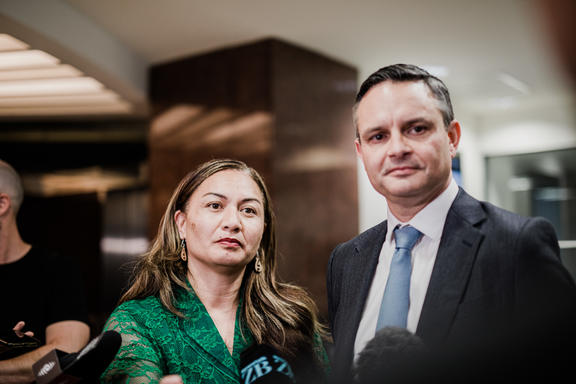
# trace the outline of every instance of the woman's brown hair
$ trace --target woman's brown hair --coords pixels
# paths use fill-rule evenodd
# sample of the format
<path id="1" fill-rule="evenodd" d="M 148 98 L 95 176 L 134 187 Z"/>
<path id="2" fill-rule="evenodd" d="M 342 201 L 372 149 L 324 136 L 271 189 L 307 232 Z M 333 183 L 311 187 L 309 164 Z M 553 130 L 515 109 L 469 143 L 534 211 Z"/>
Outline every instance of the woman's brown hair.
<path id="1" fill-rule="evenodd" d="M 254 273 L 254 259 L 247 265 L 243 281 L 242 320 L 252 333 L 257 343 L 267 343 L 289 356 L 293 357 L 302 352 L 313 348 L 313 341 L 316 336 L 325 335 L 325 330 L 318 320 L 317 307 L 305 290 L 294 285 L 280 282 L 276 278 L 277 258 L 275 220 L 268 191 L 261 176 L 254 170 L 241 161 L 226 159 L 218 159 L 204 163 L 183 178 L 173 193 L 159 226 L 159 231 L 155 238 L 149 251 L 137 261 L 135 268 L 131 286 L 121 298 L 120 303 L 149 296 L 157 296 L 165 307 L 178 316 L 184 316 L 175 307 L 175 290 L 177 286 L 188 289 L 187 278 L 187 264 L 180 259 L 180 240 L 174 217 L 176 211 L 180 210 L 184 211 L 186 203 L 195 190 L 209 177 L 224 170 L 236 170 L 248 174 L 258 186 L 264 198 L 265 223 L 264 232 L 257 254 L 263 266 L 263 272 Z"/>

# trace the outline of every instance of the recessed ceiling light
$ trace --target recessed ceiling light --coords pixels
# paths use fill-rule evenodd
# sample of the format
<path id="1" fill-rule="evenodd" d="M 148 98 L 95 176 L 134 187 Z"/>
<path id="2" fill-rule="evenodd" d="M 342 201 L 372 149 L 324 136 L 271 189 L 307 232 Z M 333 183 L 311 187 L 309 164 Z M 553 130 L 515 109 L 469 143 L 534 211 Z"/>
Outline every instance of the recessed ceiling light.
<path id="1" fill-rule="evenodd" d="M 105 105 L 85 105 L 75 106 L 71 105 L 61 106 L 25 107 L 3 108 L 0 109 L 0 115 L 5 116 L 51 116 L 72 115 L 76 116 L 85 115 L 116 114 L 123 114 L 130 113 L 132 109 L 131 105 L 126 102 L 122 101 L 117 103 Z"/>
<path id="2" fill-rule="evenodd" d="M 102 83 L 86 75 L 72 65 L 61 63 L 60 59 L 46 52 L 36 49 L 30 49 L 30 45 L 7 34 L 0 34 L 0 116 L 42 116 L 100 114 L 122 114 L 131 113 L 132 105 L 124 100 L 111 90 L 107 89 Z"/>
<path id="3" fill-rule="evenodd" d="M 101 105 L 115 103 L 119 101 L 119 97 L 116 93 L 106 90 L 93 94 L 71 95 L 58 95 L 42 96 L 24 97 L 0 98 L 0 107 L 38 107 L 74 105 L 87 105 L 96 104 Z"/>
<path id="4" fill-rule="evenodd" d="M 53 78 L 74 77 L 83 76 L 83 73 L 70 65 L 62 64 L 56 66 L 47 68 L 43 68 L 21 69 L 0 71 L 0 81 L 7 80 L 41 79 L 44 78 Z"/>
<path id="5" fill-rule="evenodd" d="M 511 88 L 516 90 L 524 94 L 529 94 L 530 92 L 530 87 L 524 82 L 518 79 L 518 78 L 507 73 L 501 73 L 498 75 L 498 79 L 503 83 Z"/>
<path id="6" fill-rule="evenodd" d="M 21 41 L 7 34 L 0 34 L 0 51 L 11 51 L 28 49 L 29 47 L 28 45 Z"/>
<path id="7" fill-rule="evenodd" d="M 103 85 L 94 79 L 87 77 L 80 77 L 78 78 L 44 79 L 9 81 L 0 82 L 0 97 L 19 97 L 26 96 L 76 94 L 94 93 L 102 89 Z"/>
<path id="8" fill-rule="evenodd" d="M 52 66 L 59 64 L 60 60 L 45 52 L 38 50 L 29 50 L 27 51 L 0 52 L 0 70 L 30 68 Z"/>

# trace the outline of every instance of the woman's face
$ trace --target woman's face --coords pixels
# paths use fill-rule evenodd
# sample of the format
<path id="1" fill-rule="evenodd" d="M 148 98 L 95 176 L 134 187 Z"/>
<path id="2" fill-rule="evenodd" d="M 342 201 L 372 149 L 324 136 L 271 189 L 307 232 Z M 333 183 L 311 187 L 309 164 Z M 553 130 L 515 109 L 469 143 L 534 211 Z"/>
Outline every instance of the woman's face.
<path id="1" fill-rule="evenodd" d="M 237 170 L 226 170 L 217 173 L 206 179 L 194 192 L 190 197 L 183 212 L 179 210 L 175 214 L 175 220 L 181 238 L 186 240 L 189 270 L 201 270 L 207 268 L 214 270 L 223 270 L 243 269 L 255 256 L 259 247 L 265 226 L 264 198 L 257 184 L 248 174 Z"/>

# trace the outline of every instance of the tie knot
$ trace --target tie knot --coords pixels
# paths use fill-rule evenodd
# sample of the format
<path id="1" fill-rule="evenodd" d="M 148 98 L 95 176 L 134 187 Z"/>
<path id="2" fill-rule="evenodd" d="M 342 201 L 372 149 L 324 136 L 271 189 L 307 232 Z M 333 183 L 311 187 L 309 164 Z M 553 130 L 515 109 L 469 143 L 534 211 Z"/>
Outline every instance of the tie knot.
<path id="1" fill-rule="evenodd" d="M 396 244 L 396 248 L 399 248 L 411 250 L 414 246 L 422 234 L 415 228 L 411 226 L 406 226 L 402 228 L 398 228 L 394 229 L 394 233 Z"/>

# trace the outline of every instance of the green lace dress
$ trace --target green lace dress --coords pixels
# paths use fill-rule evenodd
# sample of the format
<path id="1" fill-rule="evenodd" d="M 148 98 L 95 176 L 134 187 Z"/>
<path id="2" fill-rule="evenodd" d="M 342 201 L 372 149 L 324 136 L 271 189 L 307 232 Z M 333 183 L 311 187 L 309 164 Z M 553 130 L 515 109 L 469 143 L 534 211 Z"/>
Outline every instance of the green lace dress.
<path id="1" fill-rule="evenodd" d="M 248 329 L 241 330 L 239 326 L 238 311 L 235 325 L 233 353 L 229 352 L 206 309 L 194 292 L 179 289 L 176 294 L 176 307 L 186 318 L 181 318 L 168 311 L 156 297 L 148 297 L 144 299 L 125 302 L 115 309 L 105 325 L 104 330 L 114 330 L 122 334 L 122 344 L 115 358 L 101 377 L 101 383 L 129 383 L 133 384 L 156 383 L 164 376 L 170 374 L 179 374 L 185 383 L 241 383 L 239 368 L 241 352 L 253 343 L 253 337 Z M 316 348 L 322 361 L 327 362 L 326 352 L 321 344 Z"/>

